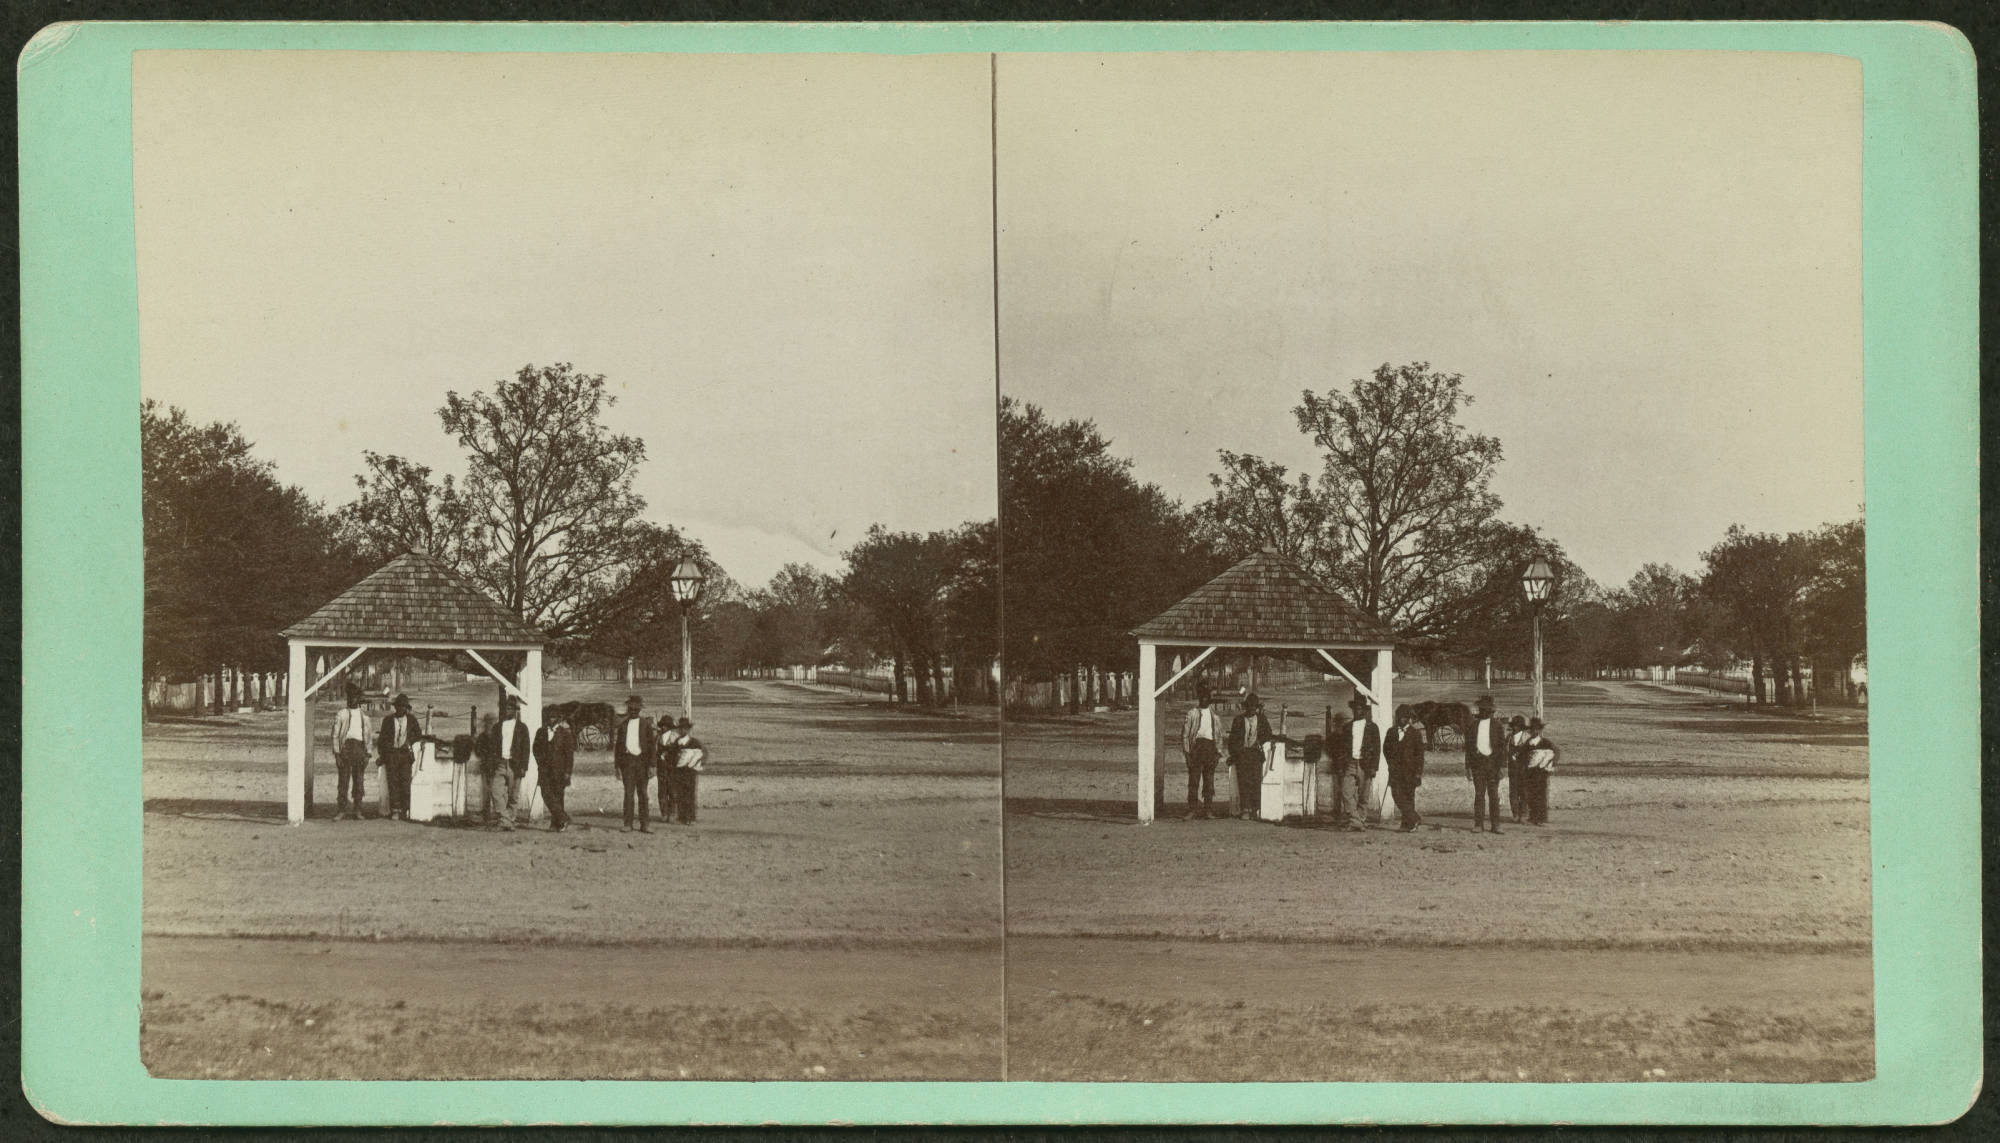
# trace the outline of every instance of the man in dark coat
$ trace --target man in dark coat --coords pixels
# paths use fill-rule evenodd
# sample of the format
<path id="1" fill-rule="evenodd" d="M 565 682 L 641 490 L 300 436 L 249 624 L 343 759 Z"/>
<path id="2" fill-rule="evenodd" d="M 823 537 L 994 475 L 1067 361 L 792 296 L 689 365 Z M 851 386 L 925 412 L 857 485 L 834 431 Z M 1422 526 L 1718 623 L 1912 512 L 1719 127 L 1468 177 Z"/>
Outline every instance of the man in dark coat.
<path id="1" fill-rule="evenodd" d="M 533 753 L 538 769 L 538 784 L 543 798 L 549 809 L 551 821 L 550 832 L 564 831 L 570 821 L 565 805 L 565 793 L 573 772 L 576 739 L 566 712 L 558 712 L 553 722 L 540 728 L 534 736 Z"/>
<path id="2" fill-rule="evenodd" d="M 502 719 L 482 736 L 482 742 L 475 748 L 487 783 L 483 817 L 485 825 L 511 831 L 515 828 L 515 809 L 520 781 L 525 774 L 531 755 L 531 739 L 526 723 L 519 718 L 520 701 L 511 695 L 504 700 Z"/>
<path id="3" fill-rule="evenodd" d="M 1261 699 L 1254 692 L 1248 692 L 1241 701 L 1241 712 L 1233 718 L 1228 738 L 1231 762 L 1235 769 L 1239 799 L 1239 818 L 1256 819 L 1261 801 L 1261 789 L 1263 777 L 1263 745 L 1276 737 L 1262 711 Z"/>
<path id="4" fill-rule="evenodd" d="M 1389 770 L 1388 785 L 1399 812 L 1401 832 L 1415 831 L 1421 820 L 1416 808 L 1416 790 L 1421 784 L 1426 759 L 1427 741 L 1426 731 L 1410 705 L 1404 704 L 1397 709 L 1397 724 L 1386 737 L 1383 752 Z"/>
<path id="5" fill-rule="evenodd" d="M 1507 755 L 1508 797 L 1511 820 L 1516 823 L 1526 822 L 1529 817 L 1527 798 L 1526 752 L 1523 748 L 1528 736 L 1526 719 L 1516 714 L 1508 720 Z"/>
<path id="6" fill-rule="evenodd" d="M 411 711 L 410 699 L 404 694 L 397 694 L 393 701 L 394 713 L 380 725 L 377 737 L 378 755 L 382 761 L 389 799 L 388 819 L 409 821 L 414 745 L 422 733 L 421 725 Z"/>
<path id="7" fill-rule="evenodd" d="M 637 694 L 628 698 L 626 713 L 619 719 L 613 735 L 614 762 L 624 786 L 623 829 L 629 832 L 633 827 L 634 808 L 636 803 L 639 832 L 649 832 L 650 811 L 647 786 L 655 761 L 658 744 L 653 719 L 641 714 L 642 700 Z"/>
<path id="8" fill-rule="evenodd" d="M 1350 702 L 1351 720 L 1340 723 L 1327 747 L 1334 774 L 1334 815 L 1336 822 L 1353 831 L 1365 830 L 1369 814 L 1369 793 L 1382 758 L 1380 730 L 1370 718 L 1370 703 L 1358 694 Z"/>
<path id="9" fill-rule="evenodd" d="M 676 800 L 678 789 L 674 773 L 681 744 L 672 718 L 662 718 L 657 727 L 656 766 L 656 795 L 659 819 L 664 823 L 674 821 Z"/>
<path id="10" fill-rule="evenodd" d="M 1494 703 L 1491 695 L 1483 695 L 1477 700 L 1478 712 L 1464 733 L 1464 749 L 1467 771 L 1474 788 L 1473 818 L 1475 831 L 1486 829 L 1499 834 L 1498 787 L 1508 747 L 1507 727 L 1494 713 Z"/>

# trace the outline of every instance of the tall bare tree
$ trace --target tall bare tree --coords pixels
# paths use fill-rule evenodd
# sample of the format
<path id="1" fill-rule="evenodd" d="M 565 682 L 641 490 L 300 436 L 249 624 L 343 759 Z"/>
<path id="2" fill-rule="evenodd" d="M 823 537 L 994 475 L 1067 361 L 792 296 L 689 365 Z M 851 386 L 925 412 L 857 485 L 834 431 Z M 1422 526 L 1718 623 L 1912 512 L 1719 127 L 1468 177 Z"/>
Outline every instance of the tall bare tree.
<path id="1" fill-rule="evenodd" d="M 1232 556 L 1241 557 L 1260 547 L 1272 547 L 1302 562 L 1356 606 L 1392 627 L 1404 641 L 1447 641 L 1466 612 L 1466 600 L 1486 586 L 1496 543 L 1512 536 L 1494 528 L 1500 501 L 1490 490 L 1491 476 L 1503 453 L 1498 439 L 1470 431 L 1459 417 L 1472 400 L 1460 377 L 1420 363 L 1380 366 L 1371 377 L 1353 380 L 1346 391 L 1305 392 L 1294 412 L 1297 426 L 1322 452 L 1317 477 L 1291 481 L 1282 467 L 1253 456 L 1223 452 L 1223 471 L 1211 478 L 1217 493 L 1199 509 L 1206 531 Z"/>
<path id="2" fill-rule="evenodd" d="M 1489 483 L 1503 452 L 1497 438 L 1471 432 L 1458 421 L 1461 410 L 1472 403 L 1460 375 L 1438 372 L 1421 362 L 1402 366 L 1382 365 L 1371 377 L 1354 380 L 1347 392 L 1305 393 L 1295 413 L 1299 427 L 1324 453 L 1315 491 L 1324 502 L 1340 556 L 1331 570 L 1333 584 L 1357 605 L 1408 638 L 1443 635 L 1455 599 L 1476 586 L 1483 555 L 1483 533 L 1501 506 Z"/>
<path id="3" fill-rule="evenodd" d="M 640 573 L 634 556 L 660 546 L 640 526 L 644 504 L 631 485 L 646 448 L 637 437 L 613 433 L 602 418 L 615 403 L 602 375 L 584 374 L 565 363 L 543 367 L 525 366 L 487 391 L 447 393 L 439 421 L 466 453 L 465 478 L 434 477 L 428 468 L 403 458 L 369 453 L 367 474 L 356 477 L 362 496 L 343 511 L 343 519 L 384 557 L 404 549 L 424 550 L 443 559 L 558 643 L 586 640 L 607 599 Z"/>
<path id="4" fill-rule="evenodd" d="M 475 506 L 486 541 L 484 556 L 471 570 L 501 602 L 557 639 L 569 636 L 591 600 L 612 588 L 628 533 L 645 505 L 631 485 L 646 448 L 639 438 L 612 433 L 600 418 L 617 400 L 607 392 L 603 375 L 584 374 L 565 363 L 543 367 L 523 366 L 515 377 L 466 395 L 448 391 L 439 419 L 469 455 L 464 494 Z"/>

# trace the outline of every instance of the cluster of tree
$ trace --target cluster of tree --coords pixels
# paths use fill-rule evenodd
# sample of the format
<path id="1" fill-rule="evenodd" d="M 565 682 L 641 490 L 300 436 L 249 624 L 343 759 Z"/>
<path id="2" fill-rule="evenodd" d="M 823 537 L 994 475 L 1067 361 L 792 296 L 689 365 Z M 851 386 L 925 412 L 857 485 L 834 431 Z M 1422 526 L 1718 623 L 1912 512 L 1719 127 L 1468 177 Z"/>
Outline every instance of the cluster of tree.
<path id="1" fill-rule="evenodd" d="M 1522 588 L 1522 572 L 1538 557 L 1549 561 L 1559 585 L 1542 613 L 1548 667 L 1574 676 L 1627 667 L 1730 664 L 1743 659 L 1787 668 L 1777 698 L 1794 700 L 1802 660 L 1845 688 L 1848 664 L 1865 651 L 1861 521 L 1780 538 L 1734 530 L 1706 556 L 1700 579 L 1649 564 L 1621 590 L 1601 590 L 1549 536 L 1504 520 L 1490 482 L 1503 454 L 1498 439 L 1469 430 L 1462 417 L 1471 400 L 1461 377 L 1419 363 L 1383 366 L 1341 390 L 1303 393 L 1293 420 L 1319 453 L 1318 471 L 1298 474 L 1259 456 L 1221 450 L 1210 497 L 1187 509 L 1136 478 L 1092 422 L 1053 422 L 1036 406 L 1001 402 L 1002 526 L 1006 557 L 1004 642 L 1009 677 L 1033 681 L 1091 669 L 1131 670 L 1137 654 L 1129 632 L 1228 565 L 1263 549 L 1286 556 L 1394 633 L 1406 657 L 1526 666 L 1533 609 Z"/>
<path id="2" fill-rule="evenodd" d="M 279 479 L 233 424 L 195 425 L 179 410 L 142 405 L 146 577 L 146 675 L 184 680 L 225 666 L 274 671 L 285 664 L 281 631 L 372 570 L 406 551 L 423 551 L 442 561 L 544 633 L 556 655 L 634 658 L 651 665 L 678 667 L 684 619 L 667 582 L 682 560 L 694 559 L 709 581 L 702 602 L 688 617 L 698 672 L 716 674 L 763 667 L 894 661 L 900 692 L 908 674 L 919 702 L 941 699 L 945 669 L 984 688 L 997 647 L 997 540 L 992 523 L 921 535 L 874 528 L 846 556 L 845 574 L 835 578 L 801 566 L 788 566 L 762 591 L 746 591 L 734 583 L 697 540 L 672 526 L 647 519 L 633 482 L 646 453 L 642 440 L 610 430 L 603 415 L 615 402 L 603 378 L 561 364 L 523 369 L 484 392 L 448 393 L 438 418 L 465 458 L 463 475 L 440 474 L 406 457 L 367 452 L 355 500 L 331 511 Z"/>
<path id="3" fill-rule="evenodd" d="M 232 424 L 195 424 L 182 411 L 145 400 L 140 409 L 145 597 L 142 663 L 146 678 L 191 679 L 223 670 L 259 672 L 284 670 L 287 656 L 276 633 L 352 582 L 368 565 L 314 500 L 278 479 L 272 463 L 254 457 L 251 445 Z"/>
<path id="4" fill-rule="evenodd" d="M 1865 525 L 1858 519 L 1782 536 L 1731 526 L 1722 541 L 1704 553 L 1699 595 L 1711 609 L 1704 637 L 1711 654 L 1752 660 L 1755 701 L 1767 701 L 1764 683 L 1767 666 L 1775 683 L 1775 701 L 1789 704 L 1805 701 L 1801 663 L 1810 665 L 1822 695 L 1848 692 L 1851 664 L 1866 657 Z"/>
<path id="5" fill-rule="evenodd" d="M 1795 704 L 1807 701 L 1806 670 L 1809 666 L 1820 701 L 1854 695 L 1850 666 L 1865 659 L 1865 524 L 1858 519 L 1782 536 L 1733 527 L 1703 557 L 1703 573 L 1694 576 L 1661 563 L 1646 563 L 1624 586 L 1606 591 L 1565 562 L 1559 565 L 1559 586 L 1543 615 L 1548 669 L 1581 678 L 1605 671 L 1668 666 L 1726 672 L 1748 661 L 1754 701 Z M 1495 598 L 1494 622 L 1465 648 L 1505 669 L 1525 670 L 1529 650 L 1519 634 L 1527 629 L 1529 607 L 1516 579 L 1512 594 Z"/>
<path id="6" fill-rule="evenodd" d="M 1078 683 L 1068 689 L 1074 704 L 1088 689 L 1089 677 L 1134 669 L 1137 653 L 1129 632 L 1226 568 L 1231 561 L 1203 533 L 1194 516 L 1151 484 L 1136 480 L 1129 459 L 1113 456 L 1109 440 L 1088 420 L 1054 421 L 1035 405 L 1003 397 L 1000 406 L 1001 543 L 1005 562 L 1003 656 L 1009 680 L 1044 682 L 1070 674 Z"/>
<path id="7" fill-rule="evenodd" d="M 734 594 L 711 609 L 705 631 L 696 637 L 696 656 L 723 673 L 818 665 L 861 669 L 887 662 L 898 699 L 923 705 L 992 700 L 992 668 L 998 653 L 996 526 L 990 521 L 926 533 L 892 531 L 876 524 L 844 556 L 844 569 L 836 576 L 802 564 L 788 564 L 761 590 Z"/>

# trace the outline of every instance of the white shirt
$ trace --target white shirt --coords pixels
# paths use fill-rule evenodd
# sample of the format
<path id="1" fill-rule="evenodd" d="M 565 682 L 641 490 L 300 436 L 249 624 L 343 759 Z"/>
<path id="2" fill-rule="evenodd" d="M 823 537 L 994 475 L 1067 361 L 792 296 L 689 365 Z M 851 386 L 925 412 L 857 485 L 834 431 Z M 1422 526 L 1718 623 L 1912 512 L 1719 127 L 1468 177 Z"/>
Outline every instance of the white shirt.
<path id="1" fill-rule="evenodd" d="M 340 736 L 347 740 L 365 741 L 366 733 L 366 715 L 362 708 L 344 708 L 337 716 L 337 723 L 340 727 Z"/>
<path id="2" fill-rule="evenodd" d="M 1199 740 L 1215 741 L 1215 716 L 1212 708 L 1202 707 L 1199 711 L 1199 715 L 1195 737 Z"/>
<path id="3" fill-rule="evenodd" d="M 1359 758 L 1362 752 L 1365 730 L 1368 724 L 1366 720 L 1358 719 L 1351 724 L 1352 745 L 1350 753 L 1351 757 Z"/>
<path id="4" fill-rule="evenodd" d="M 511 718 L 502 722 L 499 727 L 500 743 L 500 759 L 511 761 L 511 748 L 516 720 Z"/>
<path id="5" fill-rule="evenodd" d="M 393 742 L 395 747 L 400 748 L 406 745 L 407 719 L 400 715 L 391 717 L 395 726 L 395 730 Z"/>
<path id="6" fill-rule="evenodd" d="M 625 754 L 634 756 L 639 755 L 641 750 L 640 730 L 641 726 L 639 718 L 635 716 L 629 718 L 626 724 L 626 731 Z"/>
<path id="7" fill-rule="evenodd" d="M 1492 718 L 1480 718 L 1478 722 L 1477 745 L 1478 752 L 1482 754 L 1492 754 L 1491 732 Z"/>

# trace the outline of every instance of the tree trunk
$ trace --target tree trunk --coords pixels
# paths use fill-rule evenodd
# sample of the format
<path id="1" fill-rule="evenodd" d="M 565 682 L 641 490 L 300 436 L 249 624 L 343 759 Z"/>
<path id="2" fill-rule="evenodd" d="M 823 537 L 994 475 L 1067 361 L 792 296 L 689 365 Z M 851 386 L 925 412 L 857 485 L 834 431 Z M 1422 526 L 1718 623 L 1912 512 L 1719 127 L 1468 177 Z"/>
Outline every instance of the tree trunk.
<path id="1" fill-rule="evenodd" d="M 892 700 L 898 703 L 906 703 L 908 699 L 906 686 L 904 662 L 899 653 L 894 659 Z"/>
<path id="2" fill-rule="evenodd" d="M 1757 705 L 1764 705 L 1766 702 L 1763 671 L 1763 660 L 1761 654 L 1753 652 L 1753 668 L 1752 685 L 1753 703 Z"/>

